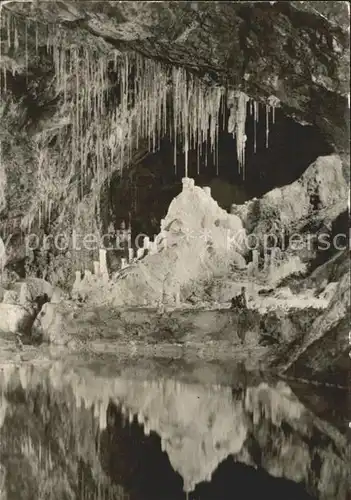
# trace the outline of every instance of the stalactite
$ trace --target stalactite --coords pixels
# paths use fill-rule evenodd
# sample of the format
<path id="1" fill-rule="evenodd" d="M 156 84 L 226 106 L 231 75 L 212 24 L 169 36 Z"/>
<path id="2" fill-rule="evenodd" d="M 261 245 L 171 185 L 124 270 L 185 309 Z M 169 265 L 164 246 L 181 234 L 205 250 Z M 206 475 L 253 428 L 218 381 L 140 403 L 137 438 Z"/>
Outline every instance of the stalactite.
<path id="1" fill-rule="evenodd" d="M 257 147 L 257 125 L 259 118 L 259 106 L 258 102 L 254 101 L 253 105 L 254 115 L 254 153 L 256 153 Z"/>
<path id="2" fill-rule="evenodd" d="M 7 46 L 9 50 L 11 47 L 11 17 L 9 16 L 7 16 Z"/>
<path id="3" fill-rule="evenodd" d="M 240 91 L 238 98 L 237 110 L 236 121 L 236 140 L 239 169 L 243 171 L 243 175 L 245 175 L 245 159 L 246 139 L 245 129 L 247 110 L 247 103 L 249 99 L 247 95 L 241 92 Z"/>
<path id="4" fill-rule="evenodd" d="M 19 41 L 17 25 L 16 20 L 14 20 L 14 46 L 15 50 L 18 50 L 19 46 Z"/>
<path id="5" fill-rule="evenodd" d="M 38 55 L 38 47 L 39 43 L 38 38 L 38 25 L 36 22 L 35 27 L 35 45 L 36 55 Z"/>
<path id="6" fill-rule="evenodd" d="M 270 108 L 269 105 L 266 105 L 266 148 L 268 148 L 269 142 L 269 112 Z"/>
<path id="7" fill-rule="evenodd" d="M 28 28 L 27 19 L 25 22 L 25 59 L 26 75 L 27 80 L 28 78 Z"/>

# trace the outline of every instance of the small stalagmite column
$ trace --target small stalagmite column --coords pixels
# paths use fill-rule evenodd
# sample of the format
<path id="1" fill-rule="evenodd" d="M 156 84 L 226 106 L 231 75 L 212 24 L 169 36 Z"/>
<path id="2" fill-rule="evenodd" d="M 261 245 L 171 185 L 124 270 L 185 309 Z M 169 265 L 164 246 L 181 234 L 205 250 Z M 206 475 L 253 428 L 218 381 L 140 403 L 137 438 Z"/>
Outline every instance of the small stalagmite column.
<path id="1" fill-rule="evenodd" d="M 108 269 L 107 264 L 107 253 L 106 249 L 100 249 L 99 252 L 100 272 L 104 282 L 108 281 L 109 277 Z"/>
<path id="2" fill-rule="evenodd" d="M 267 249 L 265 249 L 264 252 L 264 271 L 268 271 L 270 267 L 270 254 L 269 254 Z"/>
<path id="3" fill-rule="evenodd" d="M 281 255 L 281 253 L 280 248 L 276 247 L 273 247 L 271 251 L 270 268 L 270 272 L 273 273 L 279 266 Z"/>
<path id="4" fill-rule="evenodd" d="M 94 271 L 94 275 L 99 276 L 100 274 L 100 263 L 98 261 L 94 261 L 93 263 Z"/>
<path id="5" fill-rule="evenodd" d="M 143 241 L 143 246 L 144 250 L 148 251 L 150 247 L 150 238 L 147 236 L 146 235 Z"/>
<path id="6" fill-rule="evenodd" d="M 80 270 L 75 272 L 75 280 L 73 286 L 73 290 L 77 289 L 78 288 L 80 284 L 82 279 L 82 275 Z"/>
<path id="7" fill-rule="evenodd" d="M 129 248 L 128 251 L 128 258 L 130 264 L 133 260 L 134 256 L 134 250 L 133 248 Z"/>
<path id="8" fill-rule="evenodd" d="M 259 265 L 259 254 L 257 250 L 253 250 L 252 257 L 252 262 L 255 270 L 258 271 Z"/>
<path id="9" fill-rule="evenodd" d="M 153 255 L 157 253 L 157 245 L 156 241 L 150 241 L 150 245 L 149 249 L 150 255 Z"/>
<path id="10" fill-rule="evenodd" d="M 195 184 L 195 183 L 194 179 L 186 177 L 185 177 L 183 178 L 182 179 L 183 191 L 187 190 L 191 189 L 190 190 L 194 188 Z"/>

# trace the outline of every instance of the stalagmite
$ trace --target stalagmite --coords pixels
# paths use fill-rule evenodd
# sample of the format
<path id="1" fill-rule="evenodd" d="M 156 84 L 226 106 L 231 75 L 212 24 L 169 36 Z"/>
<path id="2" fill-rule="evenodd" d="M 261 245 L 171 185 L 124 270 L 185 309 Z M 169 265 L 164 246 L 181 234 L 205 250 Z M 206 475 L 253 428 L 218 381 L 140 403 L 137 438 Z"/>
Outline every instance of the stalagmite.
<path id="1" fill-rule="evenodd" d="M 253 257 L 252 259 L 253 265 L 256 270 L 258 270 L 259 262 L 259 255 L 258 250 L 253 250 L 252 257 Z"/>
<path id="2" fill-rule="evenodd" d="M 142 259 L 144 255 L 144 248 L 138 248 L 137 251 L 137 259 Z"/>
<path id="3" fill-rule="evenodd" d="M 157 253 L 157 245 L 156 241 L 150 241 L 150 245 L 149 249 L 150 255 L 153 255 Z"/>
<path id="4" fill-rule="evenodd" d="M 268 271 L 270 267 L 270 255 L 267 250 L 266 248 L 264 251 L 264 271 Z"/>
<path id="5" fill-rule="evenodd" d="M 149 250 L 150 246 L 150 238 L 147 236 L 146 235 L 143 241 L 143 246 L 144 250 Z"/>
<path id="6" fill-rule="evenodd" d="M 279 247 L 275 247 L 271 249 L 270 268 L 270 273 L 273 274 L 274 274 L 275 270 L 279 267 L 279 265 L 281 258 L 281 251 Z"/>
<path id="7" fill-rule="evenodd" d="M 100 274 L 100 262 L 96 261 L 93 262 L 94 271 L 94 275 L 99 276 Z"/>
<path id="8" fill-rule="evenodd" d="M 28 379 L 29 371 L 27 367 L 28 366 L 23 365 L 19 367 L 19 375 L 21 386 L 24 390 L 28 387 L 29 380 Z"/>
<path id="9" fill-rule="evenodd" d="M 75 280 L 73 286 L 73 290 L 77 289 L 79 286 L 81 282 L 81 271 L 76 271 L 75 274 Z"/>
<path id="10" fill-rule="evenodd" d="M 108 276 L 107 258 L 107 254 L 106 249 L 100 249 L 99 251 L 99 255 L 100 271 L 102 275 L 107 274 Z"/>
<path id="11" fill-rule="evenodd" d="M 130 264 L 133 260 L 134 256 L 134 249 L 132 248 L 128 248 L 128 260 Z"/>

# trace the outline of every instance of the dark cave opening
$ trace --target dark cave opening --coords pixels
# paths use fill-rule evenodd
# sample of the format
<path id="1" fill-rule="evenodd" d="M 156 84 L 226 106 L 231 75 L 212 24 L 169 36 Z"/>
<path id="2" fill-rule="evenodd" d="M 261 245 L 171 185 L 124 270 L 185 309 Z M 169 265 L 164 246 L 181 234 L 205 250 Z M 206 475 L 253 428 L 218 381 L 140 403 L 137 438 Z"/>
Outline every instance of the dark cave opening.
<path id="1" fill-rule="evenodd" d="M 268 148 L 266 145 L 266 123 L 265 108 L 260 105 L 259 120 L 255 125 L 253 116 L 247 115 L 246 128 L 247 141 L 246 146 L 245 179 L 238 168 L 235 137 L 222 130 L 219 135 L 217 165 L 213 156 L 209 150 L 199 157 L 196 150 L 189 151 L 188 176 L 194 178 L 197 186 L 210 186 L 212 195 L 222 208 L 229 211 L 232 204 L 241 204 L 250 199 L 261 196 L 272 189 L 292 183 L 300 177 L 311 163 L 319 156 L 331 154 L 333 150 L 316 126 L 302 125 L 289 118 L 278 108 L 275 112 L 275 124 L 270 116 Z M 159 150 L 154 153 L 145 152 L 144 157 L 129 168 L 125 169 L 121 177 L 118 173 L 113 177 L 102 198 L 101 213 L 105 232 L 111 223 L 117 231 L 122 222 L 131 222 L 133 236 L 142 233 L 152 236 L 159 232 L 160 221 L 166 214 L 170 202 L 181 190 L 181 180 L 185 175 L 185 157 L 182 151 L 178 149 L 176 167 L 174 165 L 174 152 L 173 141 L 168 137 L 161 141 Z M 253 149 L 256 135 L 256 153 Z"/>

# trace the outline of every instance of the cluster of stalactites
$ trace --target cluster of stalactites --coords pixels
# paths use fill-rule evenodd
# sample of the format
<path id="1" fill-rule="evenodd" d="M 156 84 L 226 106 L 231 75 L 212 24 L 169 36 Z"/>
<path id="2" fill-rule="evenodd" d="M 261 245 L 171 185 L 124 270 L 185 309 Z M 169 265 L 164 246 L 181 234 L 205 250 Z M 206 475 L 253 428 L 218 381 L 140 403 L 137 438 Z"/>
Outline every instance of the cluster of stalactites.
<path id="1" fill-rule="evenodd" d="M 65 104 L 69 101 L 71 108 L 72 138 L 72 163 L 81 162 L 83 171 L 90 151 L 96 151 L 94 173 L 110 172 L 121 168 L 131 160 L 131 151 L 138 148 L 142 141 L 153 153 L 159 148 L 161 139 L 168 135 L 173 138 L 174 150 L 174 165 L 177 169 L 177 155 L 180 149 L 185 155 L 185 176 L 188 177 L 188 157 L 190 149 L 197 151 L 199 174 L 201 157 L 207 163 L 208 152 L 214 156 L 214 162 L 218 167 L 218 141 L 220 130 L 227 130 L 235 136 L 239 170 L 244 174 L 246 143 L 247 138 L 245 132 L 248 109 L 252 113 L 255 126 L 254 148 L 256 151 L 256 127 L 259 117 L 259 106 L 244 93 L 239 91 L 227 92 L 224 87 L 207 85 L 200 79 L 183 68 L 177 67 L 170 68 L 162 64 L 135 54 L 115 54 L 110 61 L 98 57 L 86 48 L 82 49 L 76 47 L 63 51 L 58 45 L 53 50 L 57 79 L 57 91 L 63 94 Z M 115 107 L 108 106 L 107 101 L 111 86 L 108 75 L 109 68 L 115 75 L 121 92 Z M 269 122 L 269 111 L 274 108 L 266 105 L 266 145 L 268 148 Z M 68 93 L 68 88 L 73 89 L 73 93 Z"/>
<path id="2" fill-rule="evenodd" d="M 177 169 L 177 152 L 182 151 L 185 157 L 185 176 L 188 177 L 188 155 L 190 150 L 197 151 L 199 173 L 201 157 L 207 164 L 207 155 L 212 154 L 218 170 L 218 139 L 221 128 L 235 135 L 239 169 L 244 174 L 246 143 L 245 129 L 248 109 L 253 116 L 255 133 L 254 146 L 256 150 L 256 126 L 259 116 L 259 105 L 242 92 L 229 91 L 219 86 L 208 86 L 200 79 L 183 68 L 167 66 L 136 54 L 120 54 L 117 50 L 103 56 L 93 48 L 79 44 L 73 44 L 69 41 L 65 30 L 59 26 L 51 26 L 47 29 L 46 50 L 53 59 L 56 77 L 56 91 L 63 99 L 62 113 L 66 114 L 68 129 L 59 133 L 58 169 L 64 168 L 65 176 L 69 164 L 70 175 L 81 180 L 76 184 L 82 193 L 89 182 L 99 187 L 115 170 L 120 170 L 131 161 L 132 151 L 142 145 L 152 151 L 158 150 L 162 137 L 172 136 L 174 144 L 174 164 Z M 6 34 L 5 45 L 19 49 L 18 23 L 8 15 L 2 18 L 2 34 Z M 25 21 L 25 59 L 28 66 L 27 23 Z M 269 105 L 266 109 L 267 147 L 269 130 Z M 36 50 L 38 50 L 38 29 L 34 29 L 36 40 Z M 110 73 L 114 75 L 115 82 L 110 81 Z M 43 41 L 41 28 L 40 42 L 42 47 Z M 119 96 L 114 95 L 119 87 Z"/>

